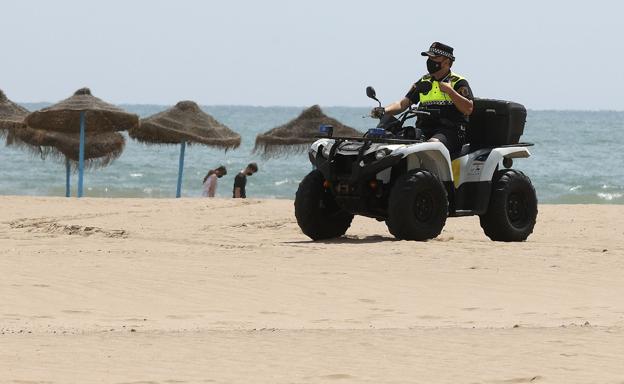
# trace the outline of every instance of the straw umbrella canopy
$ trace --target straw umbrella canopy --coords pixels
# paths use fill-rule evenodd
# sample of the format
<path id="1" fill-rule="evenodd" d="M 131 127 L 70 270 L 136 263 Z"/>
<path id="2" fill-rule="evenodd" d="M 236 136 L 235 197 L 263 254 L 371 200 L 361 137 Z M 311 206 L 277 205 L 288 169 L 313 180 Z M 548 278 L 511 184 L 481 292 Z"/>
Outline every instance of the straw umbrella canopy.
<path id="1" fill-rule="evenodd" d="M 187 142 L 191 144 L 195 143 L 227 150 L 239 147 L 241 142 L 240 135 L 201 110 L 197 103 L 188 100 L 179 102 L 171 108 L 141 120 L 139 126 L 129 131 L 130 137 L 138 141 L 148 144 L 181 144 L 180 152 L 178 178 L 176 197 L 181 197 L 182 179 L 184 164 L 184 155 Z"/>
<path id="2" fill-rule="evenodd" d="M 237 148 L 241 142 L 240 135 L 201 110 L 197 103 L 190 101 L 180 101 L 174 107 L 141 120 L 139 126 L 129 131 L 130 137 L 138 141 L 148 144 L 179 144 L 183 142 L 196 143 L 227 150 Z"/>
<path id="3" fill-rule="evenodd" d="M 3 91 L 0 88 L 0 137 L 6 135 L 8 131 L 23 126 L 24 118 L 28 115 L 29 111 L 26 109 L 8 99 Z"/>
<path id="4" fill-rule="evenodd" d="M 318 134 L 320 125 L 330 125 L 334 127 L 334 136 L 361 136 L 362 133 L 353 128 L 349 127 L 330 117 L 326 116 L 317 104 L 303 111 L 297 118 L 296 118 L 283 125 L 277 127 L 257 136 L 255 143 L 254 152 L 261 152 L 264 157 L 271 157 L 304 151 L 315 141 Z"/>
<path id="5" fill-rule="evenodd" d="M 125 145 L 125 139 L 118 131 L 128 130 L 138 126 L 138 116 L 127 112 L 92 95 L 88 88 L 81 88 L 70 97 L 54 105 L 29 114 L 24 121 L 24 126 L 14 129 L 9 136 L 9 141 L 15 144 L 27 146 L 44 158 L 49 156 L 67 159 L 74 161 L 79 161 L 80 125 L 81 113 L 85 111 L 85 137 L 84 158 L 86 165 L 93 167 L 102 167 L 107 165 L 121 154 Z"/>

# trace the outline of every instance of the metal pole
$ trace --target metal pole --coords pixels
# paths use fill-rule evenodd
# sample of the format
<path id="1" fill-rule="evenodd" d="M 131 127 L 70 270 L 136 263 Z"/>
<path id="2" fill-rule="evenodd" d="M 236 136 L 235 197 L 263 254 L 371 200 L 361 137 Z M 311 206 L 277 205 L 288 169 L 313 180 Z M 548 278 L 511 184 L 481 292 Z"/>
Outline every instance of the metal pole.
<path id="1" fill-rule="evenodd" d="M 176 198 L 180 198 L 181 196 L 182 180 L 183 175 L 184 161 L 186 142 L 182 141 L 181 145 L 179 161 L 179 167 L 178 180 L 177 185 Z"/>
<path id="2" fill-rule="evenodd" d="M 70 197 L 71 195 L 70 184 L 70 180 L 71 168 L 69 159 L 66 156 L 65 166 L 66 164 L 66 197 Z"/>
<path id="3" fill-rule="evenodd" d="M 80 132 L 79 155 L 79 171 L 78 188 L 77 197 L 79 198 L 83 196 L 83 186 L 84 164 L 84 157 L 85 135 L 85 111 L 80 111 Z"/>

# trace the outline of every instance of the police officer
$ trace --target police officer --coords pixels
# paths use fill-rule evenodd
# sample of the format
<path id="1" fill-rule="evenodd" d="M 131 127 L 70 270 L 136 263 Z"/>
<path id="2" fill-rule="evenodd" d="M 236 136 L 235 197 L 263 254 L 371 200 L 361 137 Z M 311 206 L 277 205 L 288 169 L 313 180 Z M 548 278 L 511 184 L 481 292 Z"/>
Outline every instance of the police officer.
<path id="1" fill-rule="evenodd" d="M 425 138 L 429 141 L 442 142 L 451 153 L 460 150 L 463 143 L 463 138 L 468 121 L 468 117 L 473 111 L 473 95 L 467 80 L 450 70 L 455 60 L 452 47 L 435 41 L 427 52 L 421 52 L 422 56 L 427 56 L 427 67 L 428 73 L 412 86 L 403 99 L 387 106 L 374 108 L 371 112 L 371 117 L 380 118 L 387 114 L 396 115 L 407 109 L 411 104 L 418 104 L 418 110 L 428 111 L 431 115 L 419 115 L 416 126 L 421 129 Z"/>

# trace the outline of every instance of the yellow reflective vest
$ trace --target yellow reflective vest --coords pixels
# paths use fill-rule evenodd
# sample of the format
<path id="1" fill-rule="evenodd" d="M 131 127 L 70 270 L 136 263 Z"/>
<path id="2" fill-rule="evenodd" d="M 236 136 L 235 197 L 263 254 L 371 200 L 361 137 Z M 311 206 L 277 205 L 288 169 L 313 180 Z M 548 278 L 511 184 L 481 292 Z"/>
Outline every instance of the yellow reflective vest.
<path id="1" fill-rule="evenodd" d="M 427 93 L 419 93 L 419 105 L 425 107 L 431 105 L 453 105 L 452 98 L 451 100 L 450 96 L 440 90 L 439 81 L 434 79 L 431 75 L 425 75 L 418 81 L 428 82 L 432 82 L 432 89 Z M 447 77 L 450 81 L 451 86 L 454 88 L 456 83 L 465 78 L 455 73 L 451 72 Z"/>

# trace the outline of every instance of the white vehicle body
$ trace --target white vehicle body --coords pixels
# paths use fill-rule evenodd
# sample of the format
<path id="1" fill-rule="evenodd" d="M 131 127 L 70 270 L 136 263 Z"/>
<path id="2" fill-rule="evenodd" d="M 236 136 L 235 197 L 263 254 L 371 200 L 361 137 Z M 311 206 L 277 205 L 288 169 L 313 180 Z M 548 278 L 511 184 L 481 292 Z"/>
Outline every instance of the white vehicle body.
<path id="1" fill-rule="evenodd" d="M 379 143 L 373 144 L 362 154 L 367 155 L 374 153 L 378 155 L 377 160 L 390 156 L 399 156 L 406 161 L 406 170 L 421 169 L 426 169 L 435 174 L 441 182 L 452 182 L 456 189 L 465 183 L 482 182 L 491 182 L 495 170 L 504 168 L 503 159 L 528 158 L 531 154 L 526 146 L 509 146 L 494 148 L 485 148 L 470 152 L 465 147 L 460 156 L 452 160 L 448 151 L 442 143 L 436 142 L 424 142 L 412 144 L 389 144 Z M 327 159 L 336 141 L 332 139 L 320 139 L 313 143 L 309 150 L 311 158 L 316 158 L 319 148 L 322 148 L 322 156 Z M 359 151 L 363 144 L 357 141 L 344 141 L 336 150 L 336 154 L 357 156 Z M 386 184 L 390 182 L 390 169 L 385 169 L 377 174 L 377 179 Z M 360 167 L 366 166 L 362 161 Z"/>

